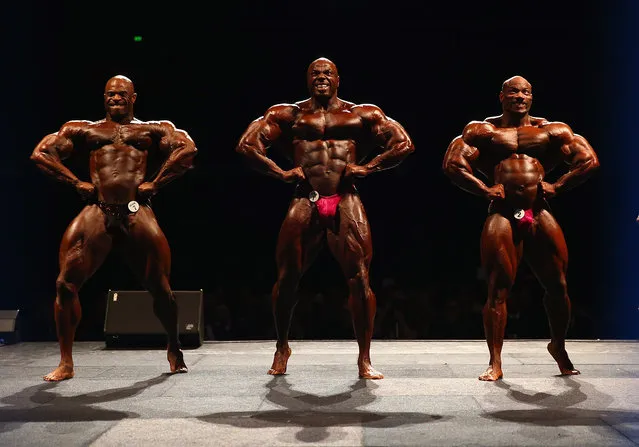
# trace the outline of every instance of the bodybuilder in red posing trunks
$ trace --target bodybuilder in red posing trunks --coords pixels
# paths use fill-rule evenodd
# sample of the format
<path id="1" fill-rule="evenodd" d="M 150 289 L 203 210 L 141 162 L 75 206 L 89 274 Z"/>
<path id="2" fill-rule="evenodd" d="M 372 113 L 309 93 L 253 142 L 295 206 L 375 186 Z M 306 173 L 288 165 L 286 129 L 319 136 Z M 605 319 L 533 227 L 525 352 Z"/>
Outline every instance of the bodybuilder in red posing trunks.
<path id="1" fill-rule="evenodd" d="M 337 260 L 347 280 L 349 291 L 349 305 L 359 349 L 358 366 L 360 378 L 380 379 L 384 376 L 371 366 L 370 349 L 376 305 L 375 296 L 369 285 L 369 270 L 372 254 L 371 234 L 365 211 L 353 181 L 395 166 L 414 150 L 410 137 L 399 123 L 385 115 L 380 108 L 369 104 L 357 105 L 338 98 L 337 93 L 340 79 L 335 63 L 321 57 L 310 64 L 307 71 L 307 84 L 311 98 L 291 104 L 280 104 L 270 107 L 265 114 L 251 123 L 241 137 L 236 149 L 259 171 L 283 181 L 297 183 L 294 196 L 280 230 L 276 252 L 278 277 L 272 291 L 272 304 L 277 334 L 276 352 L 269 375 L 285 374 L 290 353 L 288 334 L 299 281 L 318 253 L 325 239 L 331 252 Z M 281 169 L 267 154 L 268 148 L 276 144 L 282 148 L 295 167 L 289 170 Z M 376 148 L 380 152 L 366 164 L 358 164 Z"/>
<path id="2" fill-rule="evenodd" d="M 443 170 L 457 186 L 466 191 L 490 200 L 489 212 L 481 237 L 481 260 L 487 276 L 488 296 L 483 311 L 484 330 L 490 355 L 489 366 L 479 379 L 490 381 L 498 380 L 503 377 L 501 354 L 507 317 L 507 300 L 522 258 L 527 262 L 545 290 L 544 303 L 549 323 L 551 339 L 547 349 L 557 363 L 561 373 L 567 375 L 580 373 L 574 367 L 565 349 L 565 340 L 571 310 L 566 281 L 568 255 L 564 234 L 549 209 L 546 200 L 566 191 L 586 180 L 599 166 L 598 158 L 586 139 L 574 133 L 568 125 L 528 115 L 532 101 L 532 86 L 524 77 L 516 76 L 505 81 L 499 95 L 503 114 L 480 121 L 473 121 L 466 125 L 461 135 L 453 139 L 448 148 L 443 161 Z M 553 183 L 544 182 L 544 175 L 565 161 L 570 168 Z M 486 178 L 486 183 L 479 178 L 478 173 Z"/>

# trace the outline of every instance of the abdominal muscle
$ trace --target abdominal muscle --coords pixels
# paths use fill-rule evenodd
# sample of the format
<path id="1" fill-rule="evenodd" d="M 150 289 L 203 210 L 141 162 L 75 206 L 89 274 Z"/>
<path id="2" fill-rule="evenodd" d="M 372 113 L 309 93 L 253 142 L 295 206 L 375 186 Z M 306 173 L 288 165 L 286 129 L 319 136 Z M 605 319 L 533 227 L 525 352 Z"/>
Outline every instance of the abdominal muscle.
<path id="1" fill-rule="evenodd" d="M 129 146 L 106 146 L 93 152 L 91 158 L 91 177 L 94 185 L 96 186 L 99 200 L 109 203 L 127 203 L 136 198 L 137 188 L 144 180 L 146 168 L 146 153 Z"/>
<path id="2" fill-rule="evenodd" d="M 543 177 L 543 169 L 536 163 L 531 160 L 525 159 L 507 159 L 502 162 L 500 166 L 501 170 L 497 175 L 495 181 L 504 185 L 506 203 L 507 202 L 518 208 L 531 208 L 534 203 L 538 198 L 538 187 L 539 183 Z"/>
<path id="3" fill-rule="evenodd" d="M 345 168 L 348 163 L 353 163 L 355 158 L 355 143 L 351 140 L 320 140 L 314 141 L 298 140 L 295 144 L 296 166 L 301 166 L 311 187 L 324 197 L 338 193 L 341 181 Z"/>

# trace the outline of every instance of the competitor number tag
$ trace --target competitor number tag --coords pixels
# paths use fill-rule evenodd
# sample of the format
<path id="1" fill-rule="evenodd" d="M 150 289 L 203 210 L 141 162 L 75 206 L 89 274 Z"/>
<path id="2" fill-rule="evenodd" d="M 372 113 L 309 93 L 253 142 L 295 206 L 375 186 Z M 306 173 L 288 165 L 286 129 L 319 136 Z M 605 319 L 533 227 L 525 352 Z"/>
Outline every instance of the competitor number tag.
<path id="1" fill-rule="evenodd" d="M 320 198 L 320 196 L 318 192 L 314 190 L 310 192 L 309 196 L 309 200 L 314 203 L 315 202 Z"/>
<path id="2" fill-rule="evenodd" d="M 525 214 L 525 211 L 522 209 L 517 209 L 514 214 L 514 217 L 519 220 L 523 218 Z"/>
<path id="3" fill-rule="evenodd" d="M 139 204 L 137 201 L 133 200 L 129 202 L 127 206 L 130 212 L 135 213 L 139 210 Z"/>

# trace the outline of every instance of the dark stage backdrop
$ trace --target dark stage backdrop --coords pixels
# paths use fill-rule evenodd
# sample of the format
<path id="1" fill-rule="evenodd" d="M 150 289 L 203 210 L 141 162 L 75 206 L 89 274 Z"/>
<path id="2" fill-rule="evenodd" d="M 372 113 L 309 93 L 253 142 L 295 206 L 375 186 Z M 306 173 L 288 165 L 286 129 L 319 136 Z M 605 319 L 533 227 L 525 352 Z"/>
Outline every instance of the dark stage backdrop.
<path id="1" fill-rule="evenodd" d="M 83 205 L 75 193 L 43 176 L 28 159 L 38 141 L 70 119 L 102 119 L 102 91 L 107 78 L 119 73 L 133 78 L 138 94 L 136 116 L 143 120 L 168 119 L 191 134 L 200 149 L 195 169 L 160 192 L 152 204 L 173 252 L 172 286 L 177 290 L 204 289 L 208 338 L 273 338 L 268 296 L 275 278 L 274 247 L 293 188 L 248 170 L 233 149 L 244 128 L 273 104 L 306 99 L 305 70 L 312 60 L 323 55 L 336 62 L 341 75 L 340 97 L 358 103 L 374 103 L 406 127 L 417 149 L 399 168 L 374 175 L 358 184 L 371 223 L 375 251 L 371 275 L 379 306 L 378 338 L 482 338 L 480 309 L 486 296 L 479 266 L 479 237 L 488 204 L 454 187 L 441 172 L 441 161 L 448 144 L 468 121 L 501 113 L 498 94 L 503 80 L 518 73 L 533 83 L 533 115 L 566 122 L 597 149 L 603 167 L 590 181 L 550 203 L 564 230 L 570 250 L 569 286 L 574 312 L 570 338 L 636 338 L 638 334 L 636 280 L 637 204 L 634 181 L 637 161 L 634 130 L 637 100 L 636 7 L 630 2 L 518 2 L 450 2 L 433 9 L 429 2 L 344 1 L 236 2 L 198 6 L 179 1 L 169 6 L 92 2 L 74 6 L 30 1 L 13 5 L 3 23 L 3 176 L 3 285 L 0 308 L 21 308 L 30 340 L 55 338 L 52 309 L 57 271 L 57 250 L 63 231 Z M 303 280 L 292 334 L 301 338 L 350 338 L 352 333 L 344 307 L 347 293 L 340 272 L 329 255 L 323 254 Z M 78 339 L 101 338 L 107 289 L 139 289 L 131 274 L 113 257 L 81 290 L 84 316 Z M 523 266 L 512 299 L 509 337 L 548 337 L 541 290 L 532 274 Z M 68 164 L 86 179 L 87 157 L 80 154 Z"/>

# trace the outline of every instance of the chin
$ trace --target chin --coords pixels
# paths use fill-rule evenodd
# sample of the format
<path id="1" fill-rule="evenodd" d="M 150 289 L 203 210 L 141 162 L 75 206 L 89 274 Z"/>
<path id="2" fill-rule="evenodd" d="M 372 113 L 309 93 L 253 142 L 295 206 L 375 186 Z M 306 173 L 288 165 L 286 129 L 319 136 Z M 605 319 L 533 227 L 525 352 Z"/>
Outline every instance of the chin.
<path id="1" fill-rule="evenodd" d="M 127 114 L 126 112 L 114 111 L 110 110 L 109 113 L 112 119 L 120 119 L 127 116 Z"/>

